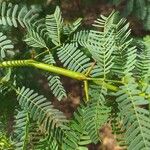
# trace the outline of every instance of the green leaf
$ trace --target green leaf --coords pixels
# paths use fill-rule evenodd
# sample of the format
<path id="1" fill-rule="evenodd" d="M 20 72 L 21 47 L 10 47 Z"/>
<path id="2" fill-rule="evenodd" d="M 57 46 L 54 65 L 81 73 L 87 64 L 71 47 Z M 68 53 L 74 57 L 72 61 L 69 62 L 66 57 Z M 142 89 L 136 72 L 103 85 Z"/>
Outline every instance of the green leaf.
<path id="1" fill-rule="evenodd" d="M 46 23 L 47 31 L 49 32 L 49 36 L 52 40 L 53 43 L 58 46 L 59 45 L 61 44 L 61 38 L 60 40 L 61 36 L 62 28 L 63 24 L 63 20 L 62 20 L 60 8 L 57 6 L 55 10 L 54 14 L 50 15 L 47 15 L 46 18 Z"/>
<path id="2" fill-rule="evenodd" d="M 48 49 L 46 45 L 45 41 L 41 35 L 39 35 L 39 33 L 32 29 L 29 29 L 25 39 L 24 41 L 30 46 L 33 47 L 44 48 Z"/>
<path id="3" fill-rule="evenodd" d="M 11 26 L 18 27 L 18 23 L 23 27 L 27 27 L 32 24 L 33 21 L 38 18 L 37 10 L 33 9 L 32 9 L 28 11 L 26 7 L 22 7 L 21 10 L 18 5 L 14 5 L 11 3 L 1 2 L 0 5 L 0 15 L 1 13 L 0 20 L 0 25 L 7 25 Z"/>
<path id="4" fill-rule="evenodd" d="M 100 140 L 99 129 L 106 123 L 109 116 L 109 114 L 111 110 L 106 106 L 102 106 L 99 101 L 93 101 L 92 103 L 91 101 L 85 109 L 84 115 L 85 129 L 88 134 L 89 136 L 90 134 L 90 139 L 91 139 L 93 143 L 97 143 Z"/>
<path id="5" fill-rule="evenodd" d="M 9 51 L 14 48 L 14 47 L 11 40 L 8 40 L 6 36 L 1 32 L 0 33 L 0 59 L 2 59 L 6 57 L 6 55 L 10 55 L 8 54 L 14 55 L 14 52 L 13 51 Z"/>
<path id="6" fill-rule="evenodd" d="M 116 100 L 119 106 L 120 112 L 121 112 L 121 116 L 123 119 L 123 125 L 126 131 L 125 134 L 125 139 L 129 150 L 135 149 L 139 150 L 144 149 L 149 149 L 150 143 L 150 132 L 149 123 L 150 125 L 149 114 L 150 116 L 149 110 L 148 110 L 141 106 L 144 106 L 149 103 L 143 97 L 139 96 L 141 92 L 137 89 L 137 82 L 136 84 L 134 80 L 129 80 L 129 83 L 125 84 L 124 86 L 120 87 L 120 92 L 119 90 L 117 94 L 118 98 Z"/>
<path id="7" fill-rule="evenodd" d="M 27 149 L 27 145 L 29 141 L 29 116 L 28 112 L 24 111 L 18 111 L 18 112 L 15 118 L 14 133 L 13 142 L 14 140 L 14 146 L 16 150 L 25 150 Z"/>
<path id="8" fill-rule="evenodd" d="M 57 53 L 60 60 L 63 64 L 63 66 L 69 68 L 67 69 L 72 70 L 78 72 L 86 73 L 88 68 L 90 67 L 91 63 L 88 61 L 90 61 L 90 57 L 89 59 L 80 49 L 79 50 L 75 43 L 70 43 L 72 44 L 67 44 L 57 49 Z"/>
<path id="9" fill-rule="evenodd" d="M 63 30 L 64 34 L 69 35 L 77 30 L 78 28 L 81 24 L 82 18 L 79 18 L 72 23 L 65 24 L 63 27 Z"/>
<path id="10" fill-rule="evenodd" d="M 91 143 L 92 141 L 91 142 L 90 137 L 87 133 L 84 128 L 85 124 L 84 120 L 83 116 L 84 118 L 84 111 L 85 107 L 84 105 L 80 105 L 74 113 L 74 116 L 70 123 L 70 127 L 73 132 L 74 132 L 74 137 L 73 141 L 77 144 L 72 147 L 77 150 L 84 149 L 86 149 L 86 145 Z M 66 145 L 62 145 L 65 146 L 64 149 L 68 149 L 70 148 Z"/>
<path id="11" fill-rule="evenodd" d="M 18 95 L 17 100 L 18 100 L 21 107 L 26 110 L 30 112 L 30 115 L 33 120 L 37 121 L 38 124 L 42 125 L 45 131 L 49 134 L 51 134 L 55 136 L 59 136 L 56 134 L 62 134 L 61 131 L 64 130 L 68 130 L 68 127 L 65 126 L 66 121 L 67 122 L 66 118 L 63 113 L 59 111 L 56 109 L 54 109 L 50 101 L 46 101 L 48 100 L 42 95 L 38 95 L 38 93 L 34 93 L 34 91 L 29 89 L 29 88 L 22 87 L 22 88 L 17 90 Z M 61 141 L 61 136 L 57 139 L 60 139 Z"/>

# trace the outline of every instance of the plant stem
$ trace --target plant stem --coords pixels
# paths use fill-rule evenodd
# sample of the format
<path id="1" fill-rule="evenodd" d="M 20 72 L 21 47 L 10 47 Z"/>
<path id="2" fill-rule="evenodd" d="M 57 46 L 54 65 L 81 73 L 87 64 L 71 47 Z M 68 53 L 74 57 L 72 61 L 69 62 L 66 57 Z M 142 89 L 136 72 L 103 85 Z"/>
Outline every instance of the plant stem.
<path id="1" fill-rule="evenodd" d="M 34 59 L 35 59 L 44 54 L 49 52 L 49 50 L 45 50 L 47 51 L 42 52 L 34 57 Z"/>
<path id="2" fill-rule="evenodd" d="M 5 61 L 0 63 L 0 68 L 18 67 L 28 66 L 29 67 L 33 67 L 43 70 L 53 73 L 59 74 L 64 76 L 68 77 L 81 81 L 92 81 L 96 84 L 98 85 L 102 85 L 102 84 L 106 86 L 107 89 L 114 91 L 118 91 L 119 88 L 111 84 L 107 83 L 106 84 L 106 80 L 103 84 L 103 79 L 99 78 L 89 78 L 85 75 L 81 73 L 72 71 L 67 69 L 51 65 L 43 63 L 33 60 L 13 60 L 11 61 Z M 113 80 L 109 80 L 112 82 L 113 82 Z M 121 83 L 120 81 L 117 82 Z"/>
<path id="3" fill-rule="evenodd" d="M 87 77 L 83 74 L 81 73 L 75 72 L 70 70 L 55 66 L 47 64 L 42 63 L 35 61 L 34 60 L 31 64 L 31 66 L 35 66 L 33 67 L 37 68 L 50 72 L 58 74 L 72 78 L 78 80 L 82 80 L 80 81 L 86 80 Z"/>
<path id="4" fill-rule="evenodd" d="M 98 81 L 104 81 L 109 82 L 116 83 L 124 84 L 123 81 L 113 80 L 109 80 L 105 79 L 105 81 L 104 78 L 87 78 L 87 80 Z"/>
<path id="5" fill-rule="evenodd" d="M 14 60 L 10 61 L 4 61 L 1 63 L 0 64 L 0 68 L 16 67 L 20 67 L 24 66 L 33 67 L 43 70 L 54 73 L 69 77 L 74 79 L 84 81 L 82 80 L 87 80 L 87 78 L 84 74 L 77 72 L 72 71 L 70 70 L 55 66 L 43 63 L 33 60 Z"/>
<path id="6" fill-rule="evenodd" d="M 77 72 L 72 71 L 67 69 L 55 66 L 43 63 L 33 60 L 30 60 L 31 59 L 27 60 L 16 60 L 8 61 L 4 61 L 0 63 L 0 68 L 18 67 L 22 67 L 25 66 L 29 67 L 33 67 L 43 70 L 53 73 L 59 74 L 64 76 L 72 78 L 77 80 L 84 81 L 92 81 L 96 84 L 102 86 L 102 85 L 106 87 L 108 89 L 112 91 L 117 92 L 119 89 L 119 87 L 112 85 L 114 84 L 107 83 L 110 82 L 115 83 L 124 84 L 123 81 L 111 80 L 105 80 L 102 78 L 90 78 L 88 77 L 84 74 Z M 145 96 L 144 94 L 144 97 L 150 98 L 150 95 Z M 141 93 L 141 96 L 143 96 L 143 93 Z"/>

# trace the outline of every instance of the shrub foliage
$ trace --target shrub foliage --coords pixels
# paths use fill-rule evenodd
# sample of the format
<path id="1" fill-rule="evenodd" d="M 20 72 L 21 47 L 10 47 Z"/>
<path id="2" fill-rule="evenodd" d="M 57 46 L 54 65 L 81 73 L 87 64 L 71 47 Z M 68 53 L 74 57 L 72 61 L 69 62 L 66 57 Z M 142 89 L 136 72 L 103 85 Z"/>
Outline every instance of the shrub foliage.
<path id="1" fill-rule="evenodd" d="M 78 19 L 72 23 L 65 24 L 61 14 L 60 8 L 56 7 L 55 12 L 42 17 L 39 12 L 33 8 L 21 7 L 14 4 L 4 2 L 0 4 L 0 23 L 2 27 L 22 29 L 25 33 L 23 40 L 26 44 L 26 51 L 19 50 L 19 52 L 14 49 L 13 41 L 0 30 L 0 73 L 1 77 L 0 81 L 1 103 L 3 103 L 3 97 L 7 98 L 9 94 L 16 98 L 18 105 L 16 105 L 15 117 L 13 132 L 11 136 L 11 141 L 12 149 L 19 150 L 33 149 L 38 150 L 86 150 L 88 144 L 101 142 L 100 128 L 107 124 L 111 126 L 119 145 L 131 150 L 145 150 L 150 148 L 150 113 L 149 109 L 150 95 L 150 37 L 148 36 L 139 42 L 135 42 L 130 35 L 129 23 L 125 19 L 120 17 L 118 13 L 114 11 L 107 17 L 102 15 L 94 21 L 92 29 L 84 30 L 80 30 L 81 19 Z M 67 119 L 63 112 L 54 108 L 50 100 L 43 96 L 38 86 L 32 86 L 32 82 L 34 78 L 35 72 L 45 77 L 52 94 L 60 101 L 67 97 L 67 93 L 61 81 L 61 75 L 82 81 L 84 85 L 85 95 L 73 115 L 72 119 Z M 29 54 L 31 49 L 34 49 L 35 55 L 31 58 Z M 30 79 L 31 85 L 26 84 Z M 58 67 L 61 62 L 62 67 Z M 32 69 L 30 67 L 39 69 Z"/>

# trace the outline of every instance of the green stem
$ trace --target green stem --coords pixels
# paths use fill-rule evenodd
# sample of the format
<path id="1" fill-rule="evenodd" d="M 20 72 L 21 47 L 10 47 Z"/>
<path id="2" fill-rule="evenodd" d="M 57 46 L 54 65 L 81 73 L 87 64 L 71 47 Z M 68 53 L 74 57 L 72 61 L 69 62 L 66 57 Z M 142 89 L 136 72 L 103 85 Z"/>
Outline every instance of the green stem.
<path id="1" fill-rule="evenodd" d="M 98 85 L 102 85 L 106 87 L 106 88 L 112 90 L 110 91 L 115 91 L 116 93 L 119 89 L 119 88 L 111 84 L 107 83 L 108 82 L 116 83 L 123 84 L 123 82 L 122 81 L 112 80 L 104 80 L 104 78 L 87 78 L 87 80 L 92 81 L 96 84 Z"/>
<path id="2" fill-rule="evenodd" d="M 82 80 L 88 80 L 85 78 L 87 78 L 84 74 L 76 72 L 69 70 L 59 67 L 47 64 L 42 63 L 35 61 L 33 61 L 31 65 L 35 67 L 36 68 L 44 70 L 50 72 L 62 75 L 68 77 L 78 80 L 84 81 Z"/>
<path id="3" fill-rule="evenodd" d="M 76 72 L 69 70 L 59 67 L 47 64 L 32 60 L 14 60 L 10 61 L 5 61 L 1 63 L 0 64 L 0 68 L 16 67 L 20 67 L 24 66 L 33 67 L 44 70 L 50 72 L 58 74 L 69 77 L 74 79 L 84 81 L 82 80 L 87 80 L 87 78 L 84 74 Z"/>
<path id="4" fill-rule="evenodd" d="M 98 85 L 103 86 L 112 91 L 116 92 L 120 89 L 118 87 L 111 84 L 107 83 L 106 82 L 97 80 L 98 81 L 94 80 L 93 81 L 94 83 Z"/>
<path id="5" fill-rule="evenodd" d="M 33 67 L 50 72 L 62 75 L 68 77 L 78 80 L 83 81 L 91 81 L 98 85 L 102 86 L 102 85 L 106 87 L 108 89 L 112 91 L 116 92 L 120 89 L 118 87 L 113 85 L 114 84 L 107 83 L 110 82 L 115 83 L 124 84 L 123 81 L 111 80 L 105 80 L 105 82 L 103 78 L 90 78 L 85 75 L 81 73 L 75 72 L 70 70 L 55 66 L 47 64 L 42 63 L 34 60 L 13 60 L 11 61 L 5 61 L 0 63 L 0 68 L 18 67 L 28 66 L 29 67 Z M 146 98 L 150 98 L 150 95 L 145 95 L 145 93 L 141 93 L 140 95 L 146 97 Z"/>
<path id="6" fill-rule="evenodd" d="M 42 52 L 34 57 L 34 59 L 35 59 L 44 54 L 49 52 L 49 50 L 45 50 L 47 51 Z"/>
<path id="7" fill-rule="evenodd" d="M 43 63 L 33 60 L 14 60 L 10 61 L 5 61 L 0 63 L 0 68 L 17 67 L 22 67 L 24 66 L 33 67 L 43 70 L 54 73 L 68 77 L 78 80 L 83 81 L 92 81 L 96 84 L 98 85 L 102 85 L 103 84 L 108 89 L 114 91 L 118 91 L 119 88 L 111 84 L 104 82 L 103 79 L 99 78 L 89 78 L 85 75 L 81 73 L 72 71 L 70 70 L 55 66 Z"/>

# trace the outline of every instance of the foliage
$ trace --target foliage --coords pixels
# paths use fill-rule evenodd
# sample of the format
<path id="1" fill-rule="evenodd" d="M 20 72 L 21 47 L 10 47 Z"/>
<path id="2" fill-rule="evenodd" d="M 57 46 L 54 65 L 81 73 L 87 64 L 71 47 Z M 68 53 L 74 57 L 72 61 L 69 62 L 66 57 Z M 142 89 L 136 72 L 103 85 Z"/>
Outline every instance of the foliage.
<path id="1" fill-rule="evenodd" d="M 5 134 L 1 132 L 0 133 L 0 149 L 11 149 L 12 147 L 13 146 L 9 143 L 11 143 L 7 137 L 6 134 Z"/>
<path id="2" fill-rule="evenodd" d="M 3 102 L 3 95 L 9 99 L 15 99 L 17 100 L 13 130 L 11 136 L 12 141 L 11 144 L 15 150 L 24 150 L 28 149 L 41 150 L 88 150 L 87 145 L 92 143 L 96 144 L 101 142 L 101 138 L 100 129 L 107 124 L 111 125 L 113 131 L 116 135 L 118 143 L 124 143 L 120 145 L 130 150 L 137 149 L 135 150 L 148 149 L 150 146 L 150 119 L 149 121 L 150 82 L 149 78 L 150 74 L 150 50 L 149 45 L 150 37 L 148 36 L 138 42 L 134 42 L 130 35 L 129 23 L 116 12 L 114 11 L 107 17 L 102 15 L 94 21 L 92 30 L 80 30 L 81 19 L 78 19 L 74 22 L 67 25 L 64 22 L 61 13 L 60 8 L 57 6 L 53 14 L 49 14 L 45 16 L 41 16 L 38 11 L 33 8 L 22 7 L 10 3 L 1 2 L 0 24 L 9 28 L 23 29 L 25 33 L 23 40 L 26 44 L 26 51 L 20 50 L 17 52 L 13 46 L 13 41 L 8 40 L 1 30 L 0 35 L 0 46 L 1 50 L 0 57 L 0 71 L 1 81 L 0 79 L 1 105 Z M 72 118 L 68 119 L 63 112 L 54 107 L 52 102 L 42 94 L 43 90 L 39 86 L 37 81 L 33 84 L 37 76 L 46 77 L 46 81 L 50 88 L 51 92 L 59 101 L 63 101 L 67 94 L 61 80 L 62 75 L 68 77 L 84 82 L 85 95 L 74 113 Z M 35 53 L 31 57 L 31 48 Z M 9 53 L 13 51 L 13 56 Z M 121 133 L 121 139 L 118 138 Z M 29 86 L 26 82 L 30 83 Z M 32 68 L 38 68 L 33 70 Z M 6 96 L 11 95 L 11 97 Z"/>
<path id="3" fill-rule="evenodd" d="M 5 130 L 6 122 L 5 117 L 4 119 L 4 114 L 1 118 L 0 116 L 0 149 L 11 149 L 12 148 L 11 141 L 8 137 L 8 136 Z"/>
<path id="4" fill-rule="evenodd" d="M 126 16 L 127 16 L 132 14 L 138 18 L 139 19 L 143 21 L 143 26 L 144 24 L 145 29 L 150 30 L 149 26 L 150 22 L 149 19 L 150 21 L 149 16 L 150 18 L 150 1 L 148 0 L 130 0 L 126 1 L 122 0 L 107 0 L 117 6 L 122 3 L 125 5 L 124 9 L 125 10 L 121 11 L 125 17 Z"/>

